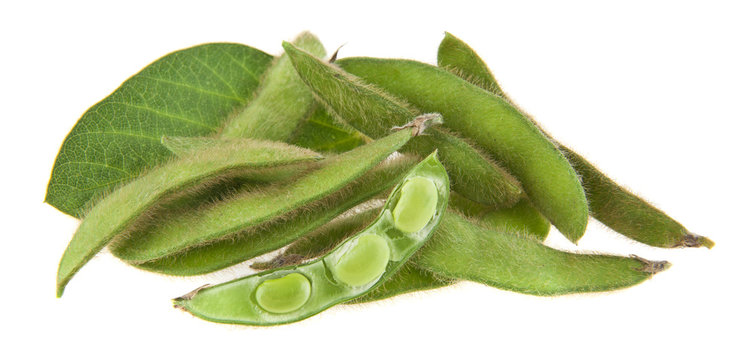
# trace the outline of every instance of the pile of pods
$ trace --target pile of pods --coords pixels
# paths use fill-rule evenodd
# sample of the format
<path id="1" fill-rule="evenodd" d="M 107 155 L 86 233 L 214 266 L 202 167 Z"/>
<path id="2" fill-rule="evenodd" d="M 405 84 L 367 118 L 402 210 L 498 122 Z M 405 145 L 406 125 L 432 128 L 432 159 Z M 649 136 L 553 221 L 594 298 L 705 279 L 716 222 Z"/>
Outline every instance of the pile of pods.
<path id="1" fill-rule="evenodd" d="M 189 276 L 209 273 L 276 251 L 271 261 L 253 261 L 251 275 L 221 284 L 201 287 L 174 300 L 175 306 L 212 322 L 271 326 L 305 319 L 337 304 L 366 302 L 470 280 L 501 289 L 536 295 L 553 295 L 613 290 L 638 284 L 670 266 L 667 262 L 609 255 L 567 253 L 543 245 L 552 225 L 574 243 L 584 234 L 590 216 L 632 240 L 656 247 L 712 247 L 712 241 L 692 233 L 664 213 L 618 185 L 577 154 L 544 132 L 504 94 L 486 65 L 467 44 L 447 33 L 438 50 L 438 66 L 408 60 L 328 57 L 318 38 L 303 32 L 277 58 L 242 44 L 208 43 L 169 54 L 140 71 L 82 116 L 63 144 L 54 166 L 45 201 L 82 221 L 60 261 L 57 277 L 58 297 L 78 270 L 104 248 L 133 267 L 163 274 Z"/>

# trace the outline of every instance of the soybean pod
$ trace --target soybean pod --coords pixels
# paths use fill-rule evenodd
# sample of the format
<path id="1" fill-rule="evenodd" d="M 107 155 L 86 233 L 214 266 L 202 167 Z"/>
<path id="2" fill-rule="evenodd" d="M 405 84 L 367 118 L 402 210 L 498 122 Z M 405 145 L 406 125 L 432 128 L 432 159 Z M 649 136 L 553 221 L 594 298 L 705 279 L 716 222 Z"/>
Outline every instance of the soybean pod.
<path id="1" fill-rule="evenodd" d="M 580 176 L 587 195 L 590 214 L 596 219 L 608 227 L 630 238 L 648 245 L 667 248 L 678 247 L 693 247 L 704 246 L 710 248 L 715 244 L 707 238 L 689 232 L 686 228 L 663 212 L 616 183 L 590 163 L 583 157 L 546 134 L 560 149 Z M 470 46 L 447 32 L 438 49 L 438 65 L 448 70 L 486 90 L 495 94 L 511 102 L 501 88 L 484 62 Z"/>
<path id="2" fill-rule="evenodd" d="M 548 222 L 524 199 L 512 208 L 506 209 L 494 209 L 475 203 L 452 192 L 450 196 L 449 209 L 466 215 L 480 226 L 502 233 L 512 234 L 541 242 L 545 239 L 549 229 Z M 296 241 L 277 257 L 268 262 L 253 264 L 252 268 L 263 269 L 300 263 L 318 257 L 329 251 L 350 234 L 366 226 L 376 214 L 374 208 L 330 222 L 312 234 Z M 403 268 L 388 280 L 370 292 L 349 302 L 354 304 L 380 300 L 405 293 L 438 288 L 453 284 L 458 280 L 421 269 L 412 258 Z"/>
<path id="3" fill-rule="evenodd" d="M 671 266 L 666 261 L 649 261 L 641 258 L 568 253 L 547 247 L 535 239 L 521 234 L 505 233 L 486 228 L 455 213 L 447 212 L 434 237 L 414 258 L 416 266 L 445 277 L 474 281 L 494 287 L 532 295 L 547 296 L 575 293 L 608 291 L 635 285 L 649 278 L 654 274 Z"/>
<path id="4" fill-rule="evenodd" d="M 230 266 L 288 245 L 302 236 L 306 236 L 329 221 L 356 205 L 391 188 L 418 162 L 417 158 L 404 156 L 396 159 L 389 159 L 338 191 L 314 203 L 292 212 L 289 215 L 265 225 L 255 227 L 228 237 L 167 256 L 143 262 L 132 262 L 129 264 L 142 269 L 176 276 L 189 276 L 202 274 L 214 271 Z M 138 237 L 129 241 L 139 241 Z M 130 244 L 121 244 L 122 247 Z"/>
<path id="5" fill-rule="evenodd" d="M 350 150 L 371 140 L 371 139 L 349 126 L 335 120 L 326 110 L 323 106 L 317 105 L 306 119 L 299 126 L 290 139 L 289 143 L 321 152 L 330 153 L 339 153 Z"/>
<path id="6" fill-rule="evenodd" d="M 369 208 L 354 214 L 336 219 L 318 229 L 313 233 L 300 239 L 288 247 L 281 255 L 267 262 L 257 262 L 251 265 L 252 269 L 261 270 L 299 264 L 311 259 L 319 257 L 323 254 L 330 251 L 345 239 L 355 234 L 370 224 L 379 214 L 379 208 Z M 392 276 L 380 285 L 363 295 L 347 302 L 347 304 L 354 304 L 375 301 L 399 295 L 405 293 L 442 287 L 452 284 L 455 280 L 442 277 L 418 268 L 409 260 Z"/>
<path id="7" fill-rule="evenodd" d="M 406 122 L 418 113 L 405 103 L 345 72 L 330 63 L 326 63 L 286 42 L 283 46 L 300 76 L 332 114 L 369 137 L 378 138 L 389 133 L 390 129 Z M 406 145 L 404 152 L 425 156 L 438 149 L 452 181 L 453 189 L 476 201 L 503 207 L 513 205 L 520 198 L 522 191 L 518 181 L 481 151 L 462 138 L 444 128 L 436 127 L 426 131 L 426 136 L 416 137 Z"/>
<path id="8" fill-rule="evenodd" d="M 85 216 L 67 247 L 60 261 L 57 277 L 57 297 L 62 296 L 65 286 L 78 270 L 90 260 L 94 255 L 111 242 L 133 223 L 143 213 L 164 199 L 221 176 L 226 176 L 228 172 L 249 176 L 255 173 L 265 176 L 269 173 L 277 171 L 275 166 L 319 159 L 321 156 L 311 151 L 280 143 L 252 141 L 245 140 L 232 142 L 206 151 L 198 151 L 150 170 L 142 176 L 115 190 L 96 204 Z"/>
<path id="9" fill-rule="evenodd" d="M 430 65 L 408 60 L 361 58 L 350 58 L 336 61 L 344 70 L 399 97 L 403 98 L 421 111 L 441 113 L 447 127 L 472 140 L 489 153 L 512 173 L 521 183 L 525 193 L 540 212 L 570 240 L 575 241 L 585 233 L 588 217 L 588 209 L 584 191 L 576 173 L 564 156 L 528 118 L 508 102 L 464 80 L 445 70 Z"/>
<path id="10" fill-rule="evenodd" d="M 281 54 L 265 72 L 256 94 L 249 104 L 236 115 L 229 119 L 220 133 L 220 137 L 246 137 L 279 141 L 287 141 L 299 125 L 313 109 L 315 104 L 313 96 L 310 91 L 301 81 L 293 68 L 287 55 Z M 293 43 L 318 57 L 323 57 L 326 53 L 324 47 L 316 37 L 310 33 L 304 32 L 295 39 Z"/>
<path id="11" fill-rule="evenodd" d="M 413 168 L 391 194 L 378 218 L 370 225 L 316 261 L 301 265 L 276 269 L 245 277 L 214 286 L 200 288 L 174 300 L 176 306 L 206 320 L 224 323 L 255 325 L 271 325 L 288 323 L 304 319 L 335 305 L 362 295 L 385 281 L 392 275 L 426 242 L 443 217 L 449 199 L 449 181 L 445 170 L 434 153 Z"/>
<path id="12" fill-rule="evenodd" d="M 646 201 L 633 194 L 609 178 L 581 156 L 567 148 L 562 146 L 562 151 L 568 158 L 582 178 L 583 185 L 587 191 L 591 214 L 596 219 L 608 227 L 630 238 L 648 245 L 665 248 L 684 247 L 695 247 L 704 246 L 711 249 L 715 244 L 710 239 L 690 232 L 682 225 L 672 218 Z"/>
<path id="13" fill-rule="evenodd" d="M 396 132 L 388 136 L 334 157 L 327 158 L 322 162 L 321 167 L 294 181 L 276 187 L 243 193 L 221 202 L 197 211 L 170 218 L 157 219 L 159 226 L 147 231 L 134 232 L 128 236 L 139 239 L 137 241 L 121 242 L 127 246 L 112 245 L 111 249 L 119 258 L 132 262 L 142 262 L 171 255 L 193 247 L 208 243 L 281 217 L 298 208 L 319 200 L 335 192 L 379 163 L 406 143 L 413 135 L 413 129 L 407 128 Z"/>

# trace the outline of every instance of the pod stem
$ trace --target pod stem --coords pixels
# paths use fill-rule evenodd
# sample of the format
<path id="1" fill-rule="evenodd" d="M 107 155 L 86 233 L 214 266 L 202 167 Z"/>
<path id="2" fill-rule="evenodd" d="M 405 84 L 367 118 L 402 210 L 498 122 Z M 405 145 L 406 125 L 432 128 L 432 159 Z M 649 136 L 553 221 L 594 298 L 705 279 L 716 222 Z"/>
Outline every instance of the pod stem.
<path id="1" fill-rule="evenodd" d="M 333 63 L 337 60 L 339 51 L 346 45 L 344 44 L 342 44 L 336 49 L 328 61 L 329 63 Z"/>
<path id="2" fill-rule="evenodd" d="M 421 135 L 428 128 L 436 124 L 442 124 L 443 120 L 442 115 L 438 113 L 427 113 L 416 116 L 413 120 L 406 124 L 401 126 L 396 126 L 391 129 L 392 131 L 401 130 L 407 128 L 412 128 L 413 130 L 412 135 L 415 136 Z"/>
<path id="3" fill-rule="evenodd" d="M 629 257 L 636 260 L 642 263 L 643 266 L 639 268 L 635 268 L 635 270 L 651 274 L 652 275 L 666 270 L 671 267 L 671 263 L 667 261 L 654 261 L 643 258 L 633 254 Z"/>
<path id="4" fill-rule="evenodd" d="M 204 284 L 186 294 L 173 299 L 174 302 L 180 301 L 191 300 L 197 294 L 202 290 L 206 288 L 211 286 L 211 284 Z M 182 308 L 182 306 L 175 304 L 176 309 L 177 308 Z"/>
<path id="5" fill-rule="evenodd" d="M 699 247 L 703 246 L 709 249 L 714 248 L 715 243 L 706 237 L 691 233 L 685 235 L 675 247 Z"/>

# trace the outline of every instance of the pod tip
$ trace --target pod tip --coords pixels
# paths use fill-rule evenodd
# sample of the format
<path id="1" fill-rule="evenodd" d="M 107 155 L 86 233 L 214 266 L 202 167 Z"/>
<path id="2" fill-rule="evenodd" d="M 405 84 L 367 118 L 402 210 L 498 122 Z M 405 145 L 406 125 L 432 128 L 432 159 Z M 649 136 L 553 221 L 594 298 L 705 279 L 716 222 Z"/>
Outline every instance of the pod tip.
<path id="1" fill-rule="evenodd" d="M 676 247 L 701 247 L 703 246 L 709 249 L 713 248 L 716 245 L 713 241 L 703 236 L 697 235 L 698 234 L 689 233 L 682 238 Z"/>
<path id="2" fill-rule="evenodd" d="M 671 263 L 667 261 L 654 261 L 643 258 L 633 254 L 629 257 L 642 263 L 642 267 L 634 269 L 638 271 L 647 273 L 651 275 L 667 270 L 671 267 Z"/>

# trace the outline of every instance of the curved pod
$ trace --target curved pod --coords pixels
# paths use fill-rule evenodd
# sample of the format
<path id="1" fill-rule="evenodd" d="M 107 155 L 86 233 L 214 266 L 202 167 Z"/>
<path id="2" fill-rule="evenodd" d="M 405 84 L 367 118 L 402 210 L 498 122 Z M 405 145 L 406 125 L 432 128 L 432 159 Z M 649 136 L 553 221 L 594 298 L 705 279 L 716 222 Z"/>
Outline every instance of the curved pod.
<path id="1" fill-rule="evenodd" d="M 379 138 L 389 133 L 393 127 L 398 127 L 414 117 L 418 113 L 407 104 L 396 98 L 329 63 L 326 63 L 286 42 L 284 47 L 300 76 L 332 114 L 356 129 L 373 138 Z M 517 202 L 522 193 L 520 184 L 507 172 L 466 140 L 440 127 L 433 127 L 425 131 L 426 136 L 416 137 L 405 146 L 404 151 L 424 157 L 438 149 L 445 167 L 450 175 L 453 190 L 461 193 L 465 196 L 476 201 L 496 206 L 510 206 Z"/>
<path id="2" fill-rule="evenodd" d="M 508 102 L 442 69 L 415 61 L 387 59 L 349 58 L 336 62 L 345 70 L 395 95 L 403 98 L 423 111 L 442 113 L 446 126 L 473 140 L 506 166 L 521 183 L 525 192 L 536 207 L 569 239 L 575 241 L 585 233 L 588 217 L 588 209 L 584 191 L 576 174 L 567 160 L 533 123 Z"/>
<path id="3" fill-rule="evenodd" d="M 667 248 L 678 247 L 691 247 L 704 246 L 712 249 L 714 244 L 710 239 L 689 232 L 686 228 L 663 212 L 616 183 L 590 163 L 585 158 L 563 145 L 544 132 L 559 148 L 581 178 L 583 187 L 586 191 L 591 215 L 608 227 L 628 237 L 648 245 Z M 451 34 L 447 33 L 439 47 L 437 57 L 439 66 L 448 70 L 486 90 L 514 104 L 503 91 L 484 62 L 470 46 Z"/>
<path id="4" fill-rule="evenodd" d="M 443 217 L 449 197 L 449 187 L 447 175 L 435 152 L 413 168 L 391 194 L 377 219 L 358 234 L 346 240 L 323 257 L 307 264 L 276 269 L 234 280 L 223 284 L 199 289 L 175 300 L 176 307 L 182 308 L 201 318 L 216 322 L 255 325 L 271 325 L 293 322 L 312 316 L 332 306 L 362 295 L 385 281 L 401 267 L 431 236 Z M 421 229 L 415 232 L 405 233 L 395 228 L 392 214 L 399 200 L 397 195 L 409 180 L 416 177 L 428 178 L 434 183 L 440 200 L 435 208 L 431 220 Z M 259 287 L 270 281 L 290 274 L 299 274 L 310 281 L 310 295 L 305 302 L 297 308 L 281 313 L 275 312 L 259 304 L 257 294 Z M 369 258 L 378 263 L 364 272 L 340 267 L 343 262 L 364 260 Z M 361 248 L 367 238 L 372 239 L 365 249 Z M 382 271 L 379 262 L 387 261 Z M 302 290 L 298 290 L 293 296 L 298 298 Z"/>
<path id="5" fill-rule="evenodd" d="M 125 230 L 143 213 L 165 198 L 229 173 L 245 171 L 248 176 L 255 171 L 261 173 L 273 171 L 275 166 L 317 159 L 321 156 L 311 151 L 280 143 L 265 141 L 246 141 L 232 141 L 219 147 L 197 151 L 151 170 L 141 177 L 117 189 L 95 205 L 82 221 L 60 260 L 57 277 L 57 296 L 61 297 L 66 285 L 79 269 L 83 266 L 98 252 Z"/>

